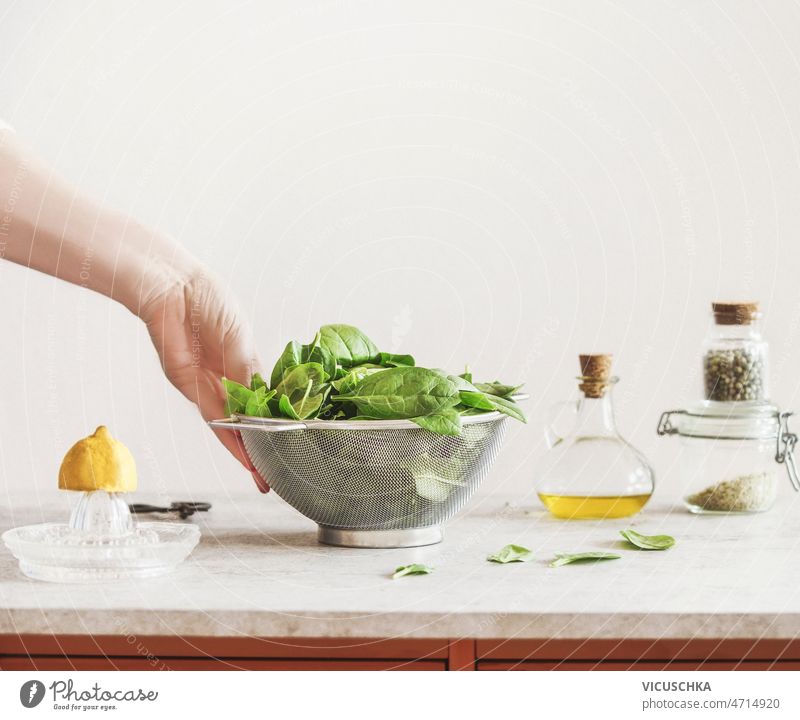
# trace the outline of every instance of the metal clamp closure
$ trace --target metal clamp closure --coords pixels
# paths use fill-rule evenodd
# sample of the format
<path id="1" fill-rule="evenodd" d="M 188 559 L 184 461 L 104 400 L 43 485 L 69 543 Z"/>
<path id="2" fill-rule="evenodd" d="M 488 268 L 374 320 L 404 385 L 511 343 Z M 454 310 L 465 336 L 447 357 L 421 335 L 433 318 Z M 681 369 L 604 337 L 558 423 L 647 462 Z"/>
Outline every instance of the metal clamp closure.
<path id="1" fill-rule="evenodd" d="M 790 412 L 781 412 L 779 415 L 779 427 L 777 437 L 776 451 L 775 460 L 779 463 L 785 463 L 791 481 L 795 491 L 800 491 L 800 480 L 793 454 L 794 448 L 798 440 L 798 436 L 794 433 L 790 432 L 788 426 L 788 418 L 794 413 Z"/>
<path id="2" fill-rule="evenodd" d="M 678 433 L 678 428 L 670 422 L 670 417 L 673 415 L 684 415 L 687 413 L 683 410 L 672 410 L 663 412 L 658 423 L 657 431 L 658 435 L 669 435 Z"/>

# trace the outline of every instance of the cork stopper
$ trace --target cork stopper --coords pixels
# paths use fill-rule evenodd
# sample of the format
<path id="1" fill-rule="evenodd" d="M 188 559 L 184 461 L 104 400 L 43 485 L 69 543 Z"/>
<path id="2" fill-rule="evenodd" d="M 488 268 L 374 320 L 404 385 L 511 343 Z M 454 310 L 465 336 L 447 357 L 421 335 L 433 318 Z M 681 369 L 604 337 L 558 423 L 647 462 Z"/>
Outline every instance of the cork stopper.
<path id="1" fill-rule="evenodd" d="M 759 316 L 759 302 L 712 302 L 712 309 L 715 319 L 716 324 L 723 325 L 747 325 L 753 323 Z"/>
<path id="2" fill-rule="evenodd" d="M 579 356 L 581 372 L 579 388 L 587 398 L 602 398 L 611 380 L 612 354 L 581 354 Z"/>

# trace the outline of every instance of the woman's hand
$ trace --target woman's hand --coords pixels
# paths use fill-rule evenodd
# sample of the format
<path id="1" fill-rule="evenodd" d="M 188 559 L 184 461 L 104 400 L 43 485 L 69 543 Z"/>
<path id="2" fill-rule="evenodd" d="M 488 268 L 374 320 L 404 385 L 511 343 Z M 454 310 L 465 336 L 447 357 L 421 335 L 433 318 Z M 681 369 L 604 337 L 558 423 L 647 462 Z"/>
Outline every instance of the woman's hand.
<path id="1" fill-rule="evenodd" d="M 248 384 L 253 373 L 259 369 L 250 328 L 239 316 L 234 303 L 222 286 L 199 265 L 184 277 L 175 278 L 165 283 L 164 278 L 148 284 L 152 289 L 147 290 L 137 313 L 145 322 L 167 377 L 182 394 L 197 405 L 204 419 L 209 420 L 224 417 L 225 394 L 220 379 L 223 375 L 243 384 Z M 260 476 L 246 454 L 239 432 L 217 431 L 218 438 L 252 474 L 259 489 L 263 492 L 269 491 L 268 484 Z"/>
<path id="2" fill-rule="evenodd" d="M 0 258 L 4 258 L 103 294 L 119 302 L 145 321 L 167 377 L 188 399 L 197 404 L 204 419 L 220 418 L 224 412 L 224 397 L 220 379 L 224 375 L 244 384 L 249 382 L 252 371 L 258 369 L 250 332 L 221 286 L 207 274 L 195 258 L 169 235 L 152 229 L 81 194 L 75 187 L 55 175 L 50 167 L 22 144 L 13 132 L 0 129 L 0 207 L 7 208 Z M 247 456 L 238 433 L 220 432 L 218 438 L 253 474 L 261 491 L 268 491 L 267 483 L 257 475 Z"/>

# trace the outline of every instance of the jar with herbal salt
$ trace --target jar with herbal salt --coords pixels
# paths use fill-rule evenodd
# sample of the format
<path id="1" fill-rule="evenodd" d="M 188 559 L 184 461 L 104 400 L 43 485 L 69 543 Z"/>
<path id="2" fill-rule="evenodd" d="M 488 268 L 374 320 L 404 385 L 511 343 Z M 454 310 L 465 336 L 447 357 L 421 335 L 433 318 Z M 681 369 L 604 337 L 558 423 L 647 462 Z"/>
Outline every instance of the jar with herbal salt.
<path id="1" fill-rule="evenodd" d="M 761 335 L 759 306 L 757 302 L 732 303 L 728 302 L 712 302 L 713 323 L 709 330 L 703 348 L 704 399 L 714 402 L 764 402 L 768 396 L 767 379 L 768 347 Z"/>
<path id="2" fill-rule="evenodd" d="M 669 411 L 662 414 L 658 428 L 659 435 L 678 434 L 680 441 L 681 492 L 685 506 L 693 513 L 749 513 L 765 511 L 773 505 L 776 495 L 780 463 L 784 462 L 795 491 L 800 488 L 792 451 L 798 437 L 788 430 L 788 419 L 791 413 L 782 413 L 775 407 L 766 403 L 756 406 L 730 404 L 722 406 L 711 403 L 703 403 L 686 410 Z"/>

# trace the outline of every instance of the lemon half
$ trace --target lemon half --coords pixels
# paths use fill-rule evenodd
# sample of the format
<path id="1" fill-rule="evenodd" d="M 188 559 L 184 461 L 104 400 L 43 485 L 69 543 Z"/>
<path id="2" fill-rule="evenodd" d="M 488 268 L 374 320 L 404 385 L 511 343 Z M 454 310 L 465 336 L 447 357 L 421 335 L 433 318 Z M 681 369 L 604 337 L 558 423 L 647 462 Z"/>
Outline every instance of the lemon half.
<path id="1" fill-rule="evenodd" d="M 106 426 L 99 426 L 93 434 L 76 442 L 65 455 L 59 471 L 59 488 L 65 490 L 81 491 L 134 492 L 137 487 L 137 476 L 135 462 L 130 450 L 121 442 L 113 438 Z"/>

